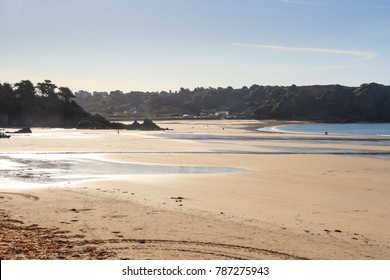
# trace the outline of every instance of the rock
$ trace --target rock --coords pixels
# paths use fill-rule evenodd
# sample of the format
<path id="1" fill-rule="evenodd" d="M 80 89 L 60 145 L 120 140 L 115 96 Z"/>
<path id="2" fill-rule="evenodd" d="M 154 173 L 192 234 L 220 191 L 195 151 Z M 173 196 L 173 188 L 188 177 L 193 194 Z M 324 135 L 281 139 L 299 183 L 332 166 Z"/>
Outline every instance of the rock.
<path id="1" fill-rule="evenodd" d="M 76 128 L 81 129 L 110 129 L 111 127 L 111 123 L 107 120 L 99 115 L 92 115 L 87 118 L 82 119 L 77 125 Z"/>
<path id="2" fill-rule="evenodd" d="M 14 132 L 8 132 L 8 131 L 5 133 L 19 133 L 17 134 L 21 133 L 19 134 L 26 133 L 32 133 L 31 129 L 29 127 L 25 127 L 23 128 L 18 130 Z"/>
<path id="3" fill-rule="evenodd" d="M 27 127 L 25 127 L 21 129 L 13 133 L 32 133 L 31 129 Z"/>
<path id="4" fill-rule="evenodd" d="M 155 124 L 152 120 L 148 119 L 144 119 L 143 123 L 141 124 L 137 121 L 135 120 L 131 125 L 127 126 L 127 129 L 130 130 L 166 130 L 162 128 Z"/>
<path id="5" fill-rule="evenodd" d="M 139 130 L 141 129 L 141 125 L 142 124 L 138 123 L 139 122 L 135 120 L 131 125 L 129 125 L 127 129 L 130 130 Z"/>
<path id="6" fill-rule="evenodd" d="M 166 130 L 161 128 L 152 121 L 146 118 L 142 124 L 135 120 L 131 125 L 126 125 L 121 123 L 115 122 L 111 122 L 99 115 L 94 115 L 83 119 L 77 124 L 76 128 L 81 129 L 116 129 L 139 130 Z"/>
<path id="7" fill-rule="evenodd" d="M 148 130 L 160 130 L 162 129 L 151 120 L 147 119 L 144 119 L 144 121 L 142 125 L 143 127 L 143 129 Z"/>

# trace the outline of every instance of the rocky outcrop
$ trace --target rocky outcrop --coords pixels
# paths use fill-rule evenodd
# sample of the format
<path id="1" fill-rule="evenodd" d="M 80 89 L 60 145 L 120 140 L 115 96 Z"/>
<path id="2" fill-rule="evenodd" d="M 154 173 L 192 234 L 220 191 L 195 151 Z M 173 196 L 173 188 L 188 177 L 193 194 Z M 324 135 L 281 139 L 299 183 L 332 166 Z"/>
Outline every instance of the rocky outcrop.
<path id="1" fill-rule="evenodd" d="M 91 115 L 87 117 L 80 120 L 76 126 L 77 129 L 108 129 L 112 128 L 111 126 L 111 122 L 110 122 L 104 118 L 99 115 Z"/>
<path id="2" fill-rule="evenodd" d="M 54 127 L 69 128 L 90 129 L 126 129 L 149 130 L 163 130 L 149 119 L 144 120 L 143 125 L 136 122 L 131 125 L 127 125 L 115 122 L 111 122 L 98 114 L 91 114 L 73 100 L 74 96 L 70 89 L 65 87 L 58 87 L 49 80 L 39 83 L 35 86 L 30 80 L 24 80 L 13 85 L 6 83 L 0 83 L 0 125 L 3 127 L 26 127 L 14 133 L 32 133 L 28 127 Z"/>
<path id="3" fill-rule="evenodd" d="M 127 129 L 132 130 L 166 130 L 162 128 L 155 124 L 152 120 L 148 119 L 144 119 L 143 123 L 141 124 L 137 122 L 139 121 L 134 121 L 132 124 L 127 127 Z"/>
<path id="4" fill-rule="evenodd" d="M 82 129 L 116 129 L 139 130 L 167 130 L 160 127 L 151 120 L 145 119 L 142 124 L 135 120 L 132 124 L 128 125 L 121 123 L 115 122 L 111 122 L 99 115 L 94 115 L 80 121 L 75 128 Z"/>
<path id="5" fill-rule="evenodd" d="M 16 131 L 6 131 L 6 133 L 17 134 L 25 134 L 32 133 L 31 129 L 27 127 L 25 127 Z"/>

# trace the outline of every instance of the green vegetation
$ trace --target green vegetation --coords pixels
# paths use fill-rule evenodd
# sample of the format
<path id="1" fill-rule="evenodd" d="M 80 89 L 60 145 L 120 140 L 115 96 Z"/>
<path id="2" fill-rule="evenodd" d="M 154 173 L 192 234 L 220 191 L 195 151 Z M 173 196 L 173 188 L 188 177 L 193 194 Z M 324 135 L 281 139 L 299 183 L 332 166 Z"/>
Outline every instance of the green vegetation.
<path id="1" fill-rule="evenodd" d="M 69 127 L 75 127 L 81 119 L 91 116 L 73 100 L 74 96 L 72 92 L 69 88 L 63 87 L 59 88 L 49 80 L 47 80 L 34 86 L 32 82 L 27 79 L 13 85 L 6 83 L 0 84 L 0 114 L 3 126 L 24 127 L 22 126 Z"/>
<path id="2" fill-rule="evenodd" d="M 372 83 L 370 84 L 363 84 L 359 87 L 350 87 L 338 85 L 312 86 L 297 86 L 293 85 L 287 87 L 254 85 L 235 90 L 231 87 L 223 88 L 196 88 L 192 91 L 182 88 L 177 92 L 134 92 L 124 93 L 117 91 L 105 95 L 91 94 L 78 95 L 75 99 L 83 108 L 110 118 L 117 117 L 164 117 L 195 116 L 207 115 L 208 112 L 223 111 L 228 111 L 230 115 L 239 118 L 244 118 L 300 120 L 351 121 L 390 121 L 390 87 L 378 84 Z"/>
<path id="3" fill-rule="evenodd" d="M 109 129 L 162 130 L 155 124 L 151 120 L 145 119 L 142 124 L 135 122 L 130 125 L 126 125 L 119 123 L 110 122 L 100 115 L 93 115 L 89 113 L 80 106 L 73 100 L 75 96 L 69 88 L 65 87 L 58 87 L 49 80 L 39 83 L 35 86 L 27 79 L 13 85 L 6 83 L 0 84 L 0 127 L 35 127 L 39 126 L 44 127 L 82 128 L 89 129 Z"/>
<path id="4" fill-rule="evenodd" d="M 13 85 L 6 83 L 0 83 L 0 126 L 25 127 L 36 126 L 51 127 L 109 128 L 142 129 L 146 127 L 150 129 L 159 129 L 147 120 L 144 124 L 134 123 L 131 127 L 107 121 L 105 117 L 120 117 L 137 119 L 163 117 L 180 117 L 184 115 L 188 117 L 216 117 L 215 112 L 222 111 L 229 112 L 229 117 L 267 119 L 339 121 L 390 121 L 390 87 L 374 83 L 364 84 L 359 87 L 349 87 L 338 85 L 314 86 L 290 86 L 286 87 L 253 85 L 239 89 L 228 88 L 196 88 L 192 90 L 182 88 L 177 92 L 136 92 L 124 93 L 120 91 L 90 94 L 85 92 L 74 95 L 68 87 L 58 87 L 49 80 L 39 83 L 35 86 L 27 79 Z M 91 115 L 90 110 L 96 114 Z"/>

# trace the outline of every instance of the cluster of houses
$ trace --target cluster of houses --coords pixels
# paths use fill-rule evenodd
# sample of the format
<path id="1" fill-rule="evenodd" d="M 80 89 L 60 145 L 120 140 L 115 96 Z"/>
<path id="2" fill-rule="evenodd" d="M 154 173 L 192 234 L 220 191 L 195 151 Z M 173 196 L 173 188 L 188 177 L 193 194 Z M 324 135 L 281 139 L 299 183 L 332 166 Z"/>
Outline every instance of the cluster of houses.
<path id="1" fill-rule="evenodd" d="M 183 118 L 228 118 L 233 117 L 229 115 L 229 111 L 218 111 L 214 109 L 206 109 L 208 110 L 203 110 L 201 111 L 199 116 L 195 116 L 191 114 L 185 114 L 184 113 Z"/>
<path id="2" fill-rule="evenodd" d="M 184 114 L 181 118 L 230 118 L 234 117 L 234 116 L 229 115 L 229 111 L 218 111 L 215 109 L 205 109 L 200 112 L 199 115 L 188 114 Z M 124 93 L 120 91 L 109 92 L 111 93 L 105 92 L 99 92 L 95 91 L 92 93 L 85 91 L 81 90 L 75 93 L 76 98 L 83 99 L 85 99 L 92 96 L 98 96 L 104 98 L 109 96 L 109 94 L 116 93 Z M 129 109 L 124 111 L 123 113 L 126 113 L 130 111 L 134 113 L 138 112 L 137 111 L 136 107 L 132 106 L 131 105 Z M 169 93 L 162 92 L 159 94 L 163 95 Z"/>

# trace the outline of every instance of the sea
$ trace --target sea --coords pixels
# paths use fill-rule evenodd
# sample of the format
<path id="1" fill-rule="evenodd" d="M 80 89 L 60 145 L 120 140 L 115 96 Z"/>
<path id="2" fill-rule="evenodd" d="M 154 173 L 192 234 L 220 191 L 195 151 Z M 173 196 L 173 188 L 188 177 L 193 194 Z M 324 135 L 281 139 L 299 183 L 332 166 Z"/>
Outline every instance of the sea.
<path id="1" fill-rule="evenodd" d="M 390 123 L 300 123 L 298 124 L 289 124 L 271 127 L 264 128 L 258 129 L 261 131 L 287 133 L 316 134 L 316 135 L 320 134 L 335 135 L 363 136 L 375 136 L 390 137 Z"/>

